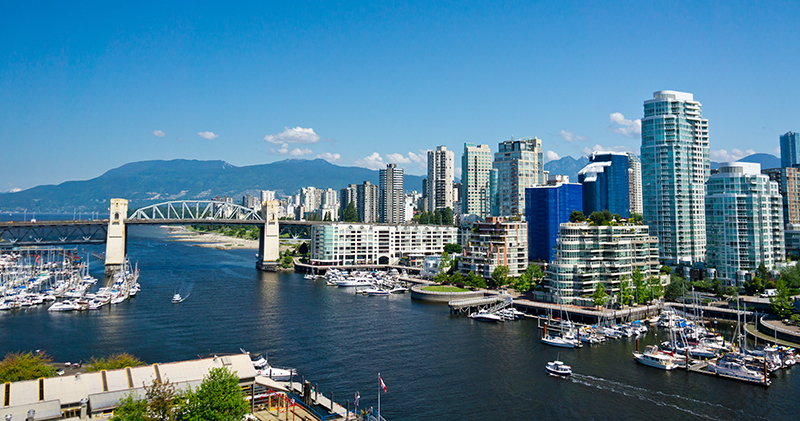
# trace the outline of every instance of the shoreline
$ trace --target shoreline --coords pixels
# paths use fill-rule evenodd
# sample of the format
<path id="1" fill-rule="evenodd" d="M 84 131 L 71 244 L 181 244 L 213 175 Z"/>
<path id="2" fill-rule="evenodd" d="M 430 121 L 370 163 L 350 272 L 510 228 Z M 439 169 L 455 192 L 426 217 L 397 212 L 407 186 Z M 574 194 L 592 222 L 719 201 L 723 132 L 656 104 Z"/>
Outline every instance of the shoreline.
<path id="1" fill-rule="evenodd" d="M 213 248 L 221 250 L 240 249 L 253 249 L 257 250 L 259 247 L 259 240 L 248 240 L 240 238 L 232 237 L 216 233 L 188 231 L 185 226 L 161 226 L 167 230 L 167 240 L 174 241 L 196 243 L 191 246 L 209 248 Z"/>

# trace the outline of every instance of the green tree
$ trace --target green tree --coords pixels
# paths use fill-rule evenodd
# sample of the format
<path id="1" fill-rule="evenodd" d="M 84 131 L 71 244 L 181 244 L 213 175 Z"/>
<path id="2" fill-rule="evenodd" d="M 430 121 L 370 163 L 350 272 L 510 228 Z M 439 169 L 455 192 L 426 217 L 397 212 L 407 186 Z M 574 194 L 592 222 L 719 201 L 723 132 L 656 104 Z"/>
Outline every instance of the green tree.
<path id="1" fill-rule="evenodd" d="M 218 367 L 210 370 L 197 390 L 186 394 L 186 404 L 182 419 L 188 421 L 240 421 L 248 411 L 248 405 L 240 386 L 238 376 L 226 367 Z"/>
<path id="2" fill-rule="evenodd" d="M 763 262 L 761 262 L 758 267 L 756 271 L 756 276 L 764 281 L 769 280 L 771 280 L 771 276 L 768 269 L 767 268 Z"/>
<path id="3" fill-rule="evenodd" d="M 449 243 L 444 245 L 444 252 L 446 252 L 450 254 L 460 254 L 464 251 L 461 245 L 456 243 Z"/>
<path id="4" fill-rule="evenodd" d="M 672 271 L 672 269 L 668 266 L 665 265 L 660 268 L 660 272 L 667 275 L 671 275 Z"/>
<path id="5" fill-rule="evenodd" d="M 309 253 L 309 246 L 307 242 L 302 242 L 298 248 L 297 250 L 299 255 L 305 255 Z"/>
<path id="6" fill-rule="evenodd" d="M 620 282 L 620 300 L 623 305 L 630 305 L 632 301 L 632 296 L 631 292 L 630 281 L 625 279 Z"/>
<path id="7" fill-rule="evenodd" d="M 501 286 L 507 284 L 507 276 L 509 270 L 507 266 L 501 265 L 496 268 L 492 273 L 492 282 L 494 286 Z"/>
<path id="8" fill-rule="evenodd" d="M 329 211 L 325 211 L 327 212 L 324 212 L 325 217 L 324 215 L 323 221 L 332 221 L 331 217 L 331 213 Z"/>
<path id="9" fill-rule="evenodd" d="M 793 310 L 792 300 L 789 293 L 786 283 L 784 280 L 779 279 L 776 286 L 776 295 L 770 298 L 770 312 L 781 318 L 785 318 L 792 314 Z"/>
<path id="10" fill-rule="evenodd" d="M 434 282 L 442 284 L 446 282 L 450 283 L 449 282 L 449 277 L 446 271 L 443 270 L 439 272 L 433 278 Z"/>
<path id="11" fill-rule="evenodd" d="M 353 201 L 351 201 L 346 207 L 343 212 L 342 219 L 345 222 L 358 222 L 358 214 Z"/>
<path id="12" fill-rule="evenodd" d="M 289 252 L 287 251 L 286 251 L 281 261 L 281 265 L 282 267 L 287 269 L 292 267 L 293 265 L 293 259 Z"/>
<path id="13" fill-rule="evenodd" d="M 650 298 L 651 299 L 660 299 L 664 294 L 664 289 L 659 278 L 651 276 L 648 283 L 650 287 L 649 289 L 648 302 Z"/>
<path id="14" fill-rule="evenodd" d="M 450 226 L 454 224 L 453 212 L 451 208 L 449 207 L 448 207 L 443 210 L 441 214 L 442 220 L 441 225 L 443 225 Z"/>
<path id="15" fill-rule="evenodd" d="M 167 380 L 162 382 L 154 379 L 151 385 L 144 385 L 148 408 L 148 420 L 169 421 L 173 421 L 178 419 L 178 410 L 179 398 L 174 385 Z"/>
<path id="16" fill-rule="evenodd" d="M 674 301 L 680 296 L 682 296 L 683 292 L 686 282 L 684 278 L 678 275 L 670 275 L 670 282 L 667 286 L 664 291 L 664 298 L 669 301 Z"/>
<path id="17" fill-rule="evenodd" d="M 114 411 L 113 415 L 110 419 L 110 421 L 151 421 L 147 414 L 148 405 L 146 400 L 137 398 L 139 397 L 133 392 L 131 392 L 121 399 L 118 403 L 117 407 Z"/>
<path id="18" fill-rule="evenodd" d="M 512 285 L 515 290 L 520 293 L 525 293 L 530 291 L 531 285 L 531 279 L 527 272 L 520 275 L 520 276 L 513 280 Z"/>
<path id="19" fill-rule="evenodd" d="M 528 276 L 531 284 L 541 282 L 544 276 L 544 273 L 541 266 L 537 263 L 533 263 L 528 265 L 525 272 Z"/>
<path id="20" fill-rule="evenodd" d="M 594 306 L 601 306 L 605 305 L 608 296 L 605 291 L 605 287 L 602 282 L 598 282 L 594 292 L 591 296 L 594 302 Z"/>
<path id="21" fill-rule="evenodd" d="M 443 272 L 448 272 L 450 269 L 452 264 L 452 260 L 449 255 L 446 251 L 441 254 L 440 258 L 439 269 Z"/>
<path id="22" fill-rule="evenodd" d="M 145 363 L 133 355 L 126 353 L 117 353 L 105 358 L 98 358 L 92 357 L 87 364 L 86 370 L 90 372 L 97 371 L 119 369 L 129 367 L 137 367 L 145 364 Z"/>
<path id="23" fill-rule="evenodd" d="M 449 278 L 449 282 L 453 285 L 460 284 L 458 283 L 463 283 L 464 281 L 463 277 L 460 272 L 456 271 L 454 273 L 450 274 Z"/>
<path id="24" fill-rule="evenodd" d="M 635 223 L 639 224 L 643 222 L 643 218 L 642 214 L 636 213 L 631 213 L 629 220 L 630 220 Z"/>
<path id="25" fill-rule="evenodd" d="M 435 225 L 442 225 L 442 214 L 441 210 L 437 209 L 436 209 L 433 214 L 433 219 L 431 223 Z"/>
<path id="26" fill-rule="evenodd" d="M 51 377 L 55 375 L 55 369 L 51 364 L 52 358 L 44 353 L 35 353 L 27 352 L 25 353 L 20 352 L 16 353 L 8 353 L 0 363 L 0 383 L 13 382 L 36 379 L 42 377 Z"/>
<path id="27" fill-rule="evenodd" d="M 643 280 L 643 275 L 638 267 L 636 267 L 633 272 L 631 277 L 634 290 L 634 297 L 637 304 L 641 304 L 647 302 L 647 296 L 646 287 Z"/>
<path id="28" fill-rule="evenodd" d="M 484 278 L 478 275 L 474 271 L 470 271 L 467 276 L 465 283 L 470 286 L 477 288 L 486 288 L 487 286 L 486 282 Z"/>
<path id="29" fill-rule="evenodd" d="M 418 223 L 422 225 L 426 225 L 430 223 L 428 213 L 425 211 L 421 211 L 419 214 Z"/>
<path id="30" fill-rule="evenodd" d="M 574 223 L 583 222 L 586 220 L 586 217 L 582 211 L 577 210 L 573 210 L 570 215 L 569 220 Z"/>

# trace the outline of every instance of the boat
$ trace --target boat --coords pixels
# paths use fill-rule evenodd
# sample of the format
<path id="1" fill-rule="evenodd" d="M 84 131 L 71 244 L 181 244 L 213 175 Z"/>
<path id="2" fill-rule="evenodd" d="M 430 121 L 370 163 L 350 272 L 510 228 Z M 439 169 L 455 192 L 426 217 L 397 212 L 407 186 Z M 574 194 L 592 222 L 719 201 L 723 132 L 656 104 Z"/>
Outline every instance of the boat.
<path id="1" fill-rule="evenodd" d="M 372 286 L 372 281 L 366 278 L 349 278 L 337 281 L 337 287 L 353 287 L 368 286 Z"/>
<path id="2" fill-rule="evenodd" d="M 469 317 L 476 320 L 492 322 L 496 322 L 503 321 L 502 317 L 496 314 L 488 312 L 487 310 L 482 310 L 471 314 L 467 317 Z"/>
<path id="3" fill-rule="evenodd" d="M 545 335 L 547 336 L 542 337 L 541 342 L 545 344 L 558 347 L 569 348 L 574 348 L 580 345 L 580 342 L 575 340 L 576 339 L 563 336 Z"/>
<path id="4" fill-rule="evenodd" d="M 548 373 L 559 376 L 568 376 L 572 375 L 572 370 L 571 366 L 567 365 L 560 361 L 556 360 L 557 361 L 548 362 L 545 368 Z"/>
<path id="5" fill-rule="evenodd" d="M 401 286 L 397 286 L 389 290 L 390 293 L 404 293 L 408 291 L 409 289 L 405 287 Z"/>
<path id="6" fill-rule="evenodd" d="M 176 293 L 172 298 L 171 302 L 174 303 L 179 303 L 183 301 L 183 299 L 179 293 Z"/>
<path id="7" fill-rule="evenodd" d="M 79 306 L 75 303 L 71 301 L 63 301 L 61 302 L 57 302 L 52 305 L 48 308 L 48 311 L 54 311 L 52 312 L 61 311 L 68 311 L 79 310 Z"/>
<path id="8" fill-rule="evenodd" d="M 390 292 L 384 289 L 380 288 L 370 288 L 362 291 L 360 291 L 369 296 L 386 296 L 390 295 Z"/>
<path id="9" fill-rule="evenodd" d="M 645 349 L 644 353 L 634 352 L 633 355 L 636 361 L 642 364 L 665 370 L 672 370 L 678 367 L 674 360 L 673 356 L 664 353 L 659 350 L 657 346 L 653 345 L 648 345 Z"/>
<path id="10" fill-rule="evenodd" d="M 764 374 L 746 367 L 743 363 L 731 360 L 721 359 L 717 362 L 711 361 L 708 362 L 709 371 L 718 374 L 725 375 L 751 381 L 755 381 L 765 383 L 766 379 Z"/>
<path id="11" fill-rule="evenodd" d="M 263 356 L 257 354 L 255 357 L 251 357 L 251 362 L 258 376 L 267 377 L 276 381 L 288 381 L 297 374 L 295 369 L 282 368 L 278 368 L 270 366 L 267 359 Z M 243 353 L 249 355 L 249 352 L 242 350 Z"/>

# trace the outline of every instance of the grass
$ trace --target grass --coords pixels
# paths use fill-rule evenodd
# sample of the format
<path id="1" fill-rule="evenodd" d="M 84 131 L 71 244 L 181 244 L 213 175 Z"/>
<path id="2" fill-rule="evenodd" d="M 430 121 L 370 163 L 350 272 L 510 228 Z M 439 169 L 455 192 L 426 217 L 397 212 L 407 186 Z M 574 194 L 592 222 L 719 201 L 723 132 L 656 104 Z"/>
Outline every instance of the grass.
<path id="1" fill-rule="evenodd" d="M 421 289 L 425 291 L 438 292 L 468 292 L 468 289 L 460 288 L 453 286 L 431 285 L 433 286 L 426 286 Z"/>

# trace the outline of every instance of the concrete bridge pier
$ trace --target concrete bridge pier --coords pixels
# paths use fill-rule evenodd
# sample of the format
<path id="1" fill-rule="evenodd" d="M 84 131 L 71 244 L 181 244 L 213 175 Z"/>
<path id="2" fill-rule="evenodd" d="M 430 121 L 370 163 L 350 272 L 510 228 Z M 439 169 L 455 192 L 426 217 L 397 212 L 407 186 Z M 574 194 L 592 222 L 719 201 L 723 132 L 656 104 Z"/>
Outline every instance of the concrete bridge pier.
<path id="1" fill-rule="evenodd" d="M 126 246 L 127 240 L 125 222 L 127 218 L 128 206 L 128 201 L 125 199 L 111 199 L 109 223 L 107 231 L 107 236 L 105 258 L 105 271 L 106 275 L 112 274 L 116 271 L 121 269 L 124 263 L 126 255 Z"/>
<path id="2" fill-rule="evenodd" d="M 278 260 L 280 256 L 279 247 L 279 224 L 277 214 L 278 201 L 268 201 L 263 203 L 262 208 L 262 216 L 264 223 L 260 230 L 258 260 L 256 265 L 258 269 L 265 270 L 276 270 L 280 264 Z"/>

